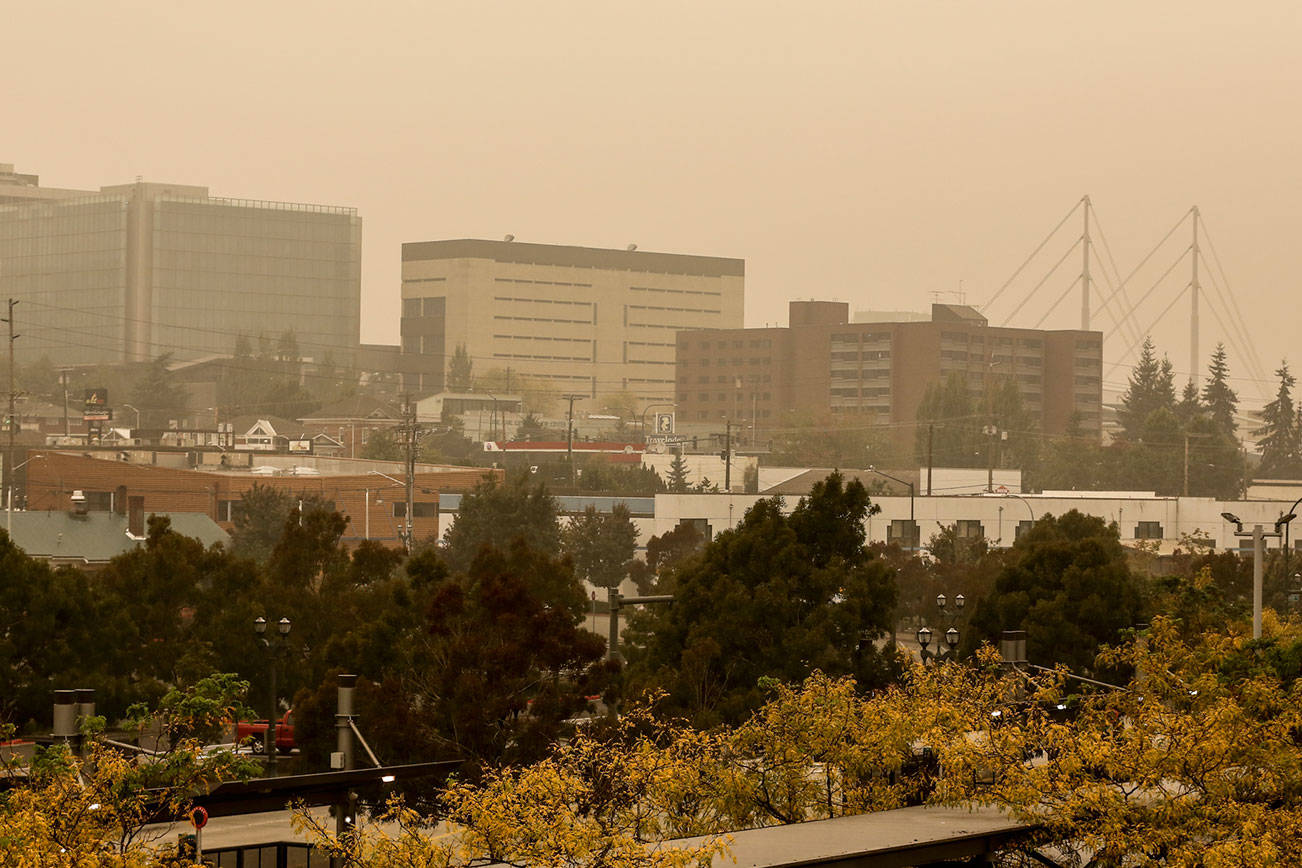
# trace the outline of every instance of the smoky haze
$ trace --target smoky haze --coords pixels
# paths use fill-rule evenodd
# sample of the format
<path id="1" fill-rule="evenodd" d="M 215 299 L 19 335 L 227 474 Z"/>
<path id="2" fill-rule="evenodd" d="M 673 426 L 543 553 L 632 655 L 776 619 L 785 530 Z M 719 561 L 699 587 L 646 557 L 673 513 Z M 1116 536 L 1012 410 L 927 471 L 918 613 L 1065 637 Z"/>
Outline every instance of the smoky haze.
<path id="1" fill-rule="evenodd" d="M 968 303 L 982 304 L 1082 194 L 1090 194 L 1123 275 L 1194 203 L 1200 207 L 1267 372 L 1287 353 L 1298 326 L 1296 278 L 1302 225 L 1297 154 L 1302 151 L 1300 16 L 1296 2 L 1218 3 L 842 2 L 787 4 L 746 2 L 236 3 L 52 2 L 9 4 L 0 66 L 6 90 L 1 159 L 53 186 L 94 188 L 135 178 L 207 185 L 215 195 L 357 206 L 364 220 L 363 340 L 397 342 L 400 244 L 405 241 L 512 234 L 521 240 L 744 257 L 747 261 L 747 325 L 784 321 L 789 297 L 841 298 L 855 309 L 925 309 L 935 292 L 965 291 Z M 1188 308 L 1181 302 L 1152 331 L 1183 377 L 1188 367 Z M 1063 268 L 1012 324 L 1033 325 L 1081 271 L 1076 257 Z M 1006 296 L 1019 300 L 1080 232 L 1076 223 Z M 1145 329 L 1189 279 L 1182 266 L 1137 314 Z M 1236 387 L 1251 405 L 1274 386 L 1251 381 L 1238 340 L 1230 349 Z M 1080 301 L 1073 294 L 1045 322 L 1046 327 L 1076 327 Z M 1134 299 L 1187 244 L 1185 236 L 1134 285 Z M 1225 330 L 1205 308 L 1203 362 Z M 1104 368 L 1108 386 L 1123 383 L 1126 371 Z M 1110 340 L 1109 363 L 1130 343 Z M 998 324 L 1013 304 L 992 309 Z"/>

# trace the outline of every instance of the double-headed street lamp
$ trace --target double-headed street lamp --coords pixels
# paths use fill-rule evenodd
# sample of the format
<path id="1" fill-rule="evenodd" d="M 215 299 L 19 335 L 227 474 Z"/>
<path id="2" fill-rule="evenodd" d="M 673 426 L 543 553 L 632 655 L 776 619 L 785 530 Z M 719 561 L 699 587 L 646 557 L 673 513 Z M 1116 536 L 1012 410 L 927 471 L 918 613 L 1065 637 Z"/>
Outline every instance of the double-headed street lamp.
<path id="1" fill-rule="evenodd" d="M 1253 610 L 1252 639 L 1260 639 L 1262 630 L 1263 579 L 1265 552 L 1265 541 L 1267 537 L 1281 538 L 1296 514 L 1292 512 L 1280 516 L 1274 523 L 1274 532 L 1265 532 L 1262 524 L 1255 524 L 1251 531 L 1244 532 L 1242 520 L 1232 513 L 1222 512 L 1222 518 L 1236 525 L 1235 536 L 1242 539 L 1251 539 L 1253 547 Z"/>
<path id="2" fill-rule="evenodd" d="M 259 642 L 267 651 L 270 664 L 270 702 L 267 728 L 264 733 L 264 747 L 267 758 L 267 771 L 269 777 L 275 777 L 278 751 L 276 739 L 277 715 L 278 710 L 277 659 L 288 648 L 287 639 L 292 627 L 291 620 L 283 616 L 276 624 L 276 634 L 267 636 L 268 623 L 265 617 L 259 616 L 253 621 L 254 630 Z"/>
<path id="3" fill-rule="evenodd" d="M 924 665 L 930 660 L 954 659 L 961 637 L 956 623 L 965 606 L 966 599 L 961 593 L 953 598 L 954 609 L 951 613 L 948 607 L 949 600 L 942 592 L 936 599 L 937 609 L 942 618 L 948 618 L 950 625 L 941 637 L 947 647 L 945 651 L 930 652 L 929 648 L 934 632 L 924 625 L 918 629 L 916 637 Z"/>

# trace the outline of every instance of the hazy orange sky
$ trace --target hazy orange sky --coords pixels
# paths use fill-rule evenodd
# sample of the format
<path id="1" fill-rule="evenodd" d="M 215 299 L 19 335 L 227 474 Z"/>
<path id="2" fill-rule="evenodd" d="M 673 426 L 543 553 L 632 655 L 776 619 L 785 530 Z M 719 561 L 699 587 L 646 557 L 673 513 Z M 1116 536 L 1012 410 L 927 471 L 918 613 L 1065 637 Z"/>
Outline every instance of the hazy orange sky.
<path id="1" fill-rule="evenodd" d="M 397 341 L 400 244 L 405 241 L 514 234 L 519 240 L 735 256 L 747 259 L 746 323 L 784 322 L 790 297 L 837 298 L 857 309 L 925 309 L 933 292 L 964 289 L 970 304 L 986 301 L 1082 194 L 1090 194 L 1123 276 L 1194 203 L 1201 208 L 1268 378 L 1298 338 L 1297 263 L 1302 250 L 1302 60 L 1302 14 L 1296 1 L 1222 2 L 678 2 L 232 2 L 220 3 L 10 1 L 3 14 L 1 161 L 41 175 L 44 185 L 94 188 L 135 178 L 207 185 L 215 195 L 351 205 L 364 217 L 363 339 Z M 1081 232 L 1076 220 L 990 311 L 994 323 L 1002 320 Z M 1181 301 L 1152 331 L 1183 376 L 1188 367 L 1188 305 Z M 1074 255 L 1012 323 L 1033 326 L 1081 271 Z M 1189 280 L 1182 265 L 1137 313 L 1145 330 Z M 1237 388 L 1250 404 L 1275 385 L 1255 382 L 1237 338 L 1229 350 Z M 1132 299 L 1142 293 L 1189 243 L 1184 231 L 1132 284 Z M 1071 293 L 1044 325 L 1076 327 L 1080 298 Z M 1204 310 L 1203 357 L 1225 330 Z M 1112 362 L 1132 343 L 1118 334 L 1107 342 Z M 1120 385 L 1126 372 L 1105 367 L 1105 381 Z"/>

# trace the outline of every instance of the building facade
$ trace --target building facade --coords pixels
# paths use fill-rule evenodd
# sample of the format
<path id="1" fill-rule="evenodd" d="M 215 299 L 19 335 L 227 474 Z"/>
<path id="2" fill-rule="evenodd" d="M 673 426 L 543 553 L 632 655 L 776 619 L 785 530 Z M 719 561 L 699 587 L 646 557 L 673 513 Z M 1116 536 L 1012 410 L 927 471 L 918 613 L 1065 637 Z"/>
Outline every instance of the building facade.
<path id="1" fill-rule="evenodd" d="M 761 432 L 776 425 L 786 411 L 857 416 L 871 424 L 913 423 L 928 385 L 945 379 L 950 373 L 964 374 L 974 395 L 980 395 L 993 381 L 1014 380 L 1027 410 L 1037 418 L 1041 431 L 1060 434 L 1075 420 L 1083 431 L 1099 432 L 1102 396 L 1102 333 L 1091 331 L 1053 331 L 992 327 L 975 309 L 961 305 L 934 304 L 930 321 L 849 323 L 848 304 L 822 301 L 792 301 L 788 328 L 702 329 L 680 332 L 677 340 L 676 397 L 679 425 L 706 424 L 717 427 L 726 419 Z"/>
<path id="2" fill-rule="evenodd" d="M 36 176 L 0 172 L 0 292 L 20 301 L 18 355 L 27 361 L 45 355 L 63 364 L 88 364 L 146 360 L 170 352 L 177 361 L 233 352 L 238 337 L 274 339 L 292 329 L 303 357 L 321 360 L 328 355 L 337 363 L 350 362 L 359 345 L 361 221 L 353 208 L 210 197 L 207 187 L 139 182 L 93 191 L 41 189 Z"/>
<path id="3" fill-rule="evenodd" d="M 589 398 L 629 390 L 643 403 L 673 400 L 676 333 L 685 328 L 740 328 L 743 316 L 744 261 L 739 259 L 484 240 L 453 240 L 403 244 L 402 256 L 402 355 L 425 359 L 425 373 L 413 376 L 407 387 L 418 395 L 444 391 L 448 362 L 458 346 L 464 345 L 477 375 L 497 368 L 542 384 L 553 394 L 578 394 Z"/>

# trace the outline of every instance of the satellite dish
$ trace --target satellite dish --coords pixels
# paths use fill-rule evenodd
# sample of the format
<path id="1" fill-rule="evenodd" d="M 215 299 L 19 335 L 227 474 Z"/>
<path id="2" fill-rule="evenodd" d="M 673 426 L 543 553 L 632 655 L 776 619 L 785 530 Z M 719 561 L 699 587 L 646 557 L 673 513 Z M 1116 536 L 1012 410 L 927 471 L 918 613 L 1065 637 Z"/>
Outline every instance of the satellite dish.
<path id="1" fill-rule="evenodd" d="M 638 245 L 635 243 L 631 243 L 626 246 L 626 250 L 630 252 L 637 250 Z"/>
<path id="2" fill-rule="evenodd" d="M 508 234 L 504 236 L 503 241 L 507 242 L 511 242 L 515 240 L 515 236 L 512 234 Z"/>

